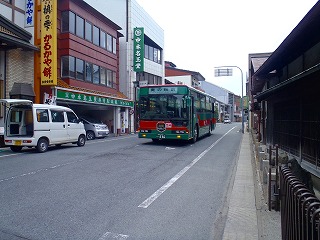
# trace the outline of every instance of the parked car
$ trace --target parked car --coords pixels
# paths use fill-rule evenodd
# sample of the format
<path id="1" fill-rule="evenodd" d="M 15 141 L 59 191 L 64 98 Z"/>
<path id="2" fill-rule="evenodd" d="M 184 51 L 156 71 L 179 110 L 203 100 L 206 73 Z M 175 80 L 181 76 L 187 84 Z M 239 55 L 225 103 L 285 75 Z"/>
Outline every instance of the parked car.
<path id="1" fill-rule="evenodd" d="M 225 118 L 224 120 L 224 124 L 231 123 L 231 120 L 229 118 Z"/>
<path id="2" fill-rule="evenodd" d="M 86 134 L 87 140 L 91 140 L 96 138 L 100 138 L 108 136 L 109 132 L 109 130 L 108 126 L 99 120 L 95 119 L 91 117 L 83 116 L 81 116 L 80 119 L 83 123 L 86 131 Z"/>

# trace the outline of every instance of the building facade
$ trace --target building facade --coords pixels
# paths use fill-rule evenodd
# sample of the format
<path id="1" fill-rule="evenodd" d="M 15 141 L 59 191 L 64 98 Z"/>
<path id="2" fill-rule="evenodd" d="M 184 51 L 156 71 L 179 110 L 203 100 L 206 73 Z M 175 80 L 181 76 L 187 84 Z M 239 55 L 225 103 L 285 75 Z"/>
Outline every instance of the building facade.
<path id="1" fill-rule="evenodd" d="M 84 0 L 89 4 L 100 11 L 103 15 L 107 16 L 123 29 L 119 31 L 123 36 L 119 42 L 120 46 L 119 50 L 120 58 L 119 65 L 120 91 L 134 101 L 135 101 L 137 88 L 139 86 L 150 84 L 164 84 L 164 31 L 140 5 L 134 0 L 106 0 L 102 1 L 96 0 Z M 143 55 L 141 59 L 143 62 L 143 68 L 136 71 L 134 64 L 134 28 L 142 28 L 144 32 L 143 39 L 144 44 L 141 46 L 143 50 Z M 131 132 L 136 130 L 135 112 L 133 111 L 129 122 Z"/>
<path id="2" fill-rule="evenodd" d="M 39 0 L 19 1 L 15 0 L 9 1 L 0 0 L 0 25 L 1 29 L 0 36 L 1 43 L 0 48 L 0 98 L 28 98 L 37 103 L 51 103 L 70 107 L 79 115 L 88 115 L 103 121 L 108 124 L 111 131 L 117 134 L 129 132 L 130 113 L 134 106 L 133 101 L 120 89 L 121 82 L 128 82 L 126 78 L 120 79 L 120 39 L 124 37 L 121 33 L 121 27 L 84 1 L 69 0 L 65 1 L 60 0 L 46 1 L 47 7 Z M 53 55 L 54 51 L 42 52 L 44 48 L 52 47 L 43 43 L 45 34 L 39 34 L 44 28 L 55 28 L 57 34 L 52 37 L 57 42 L 56 55 Z M 52 10 L 56 11 L 55 18 L 41 22 L 41 14 L 48 14 Z M 49 76 L 55 72 L 54 79 L 46 82 L 41 79 L 45 73 Z M 50 72 L 43 70 L 44 61 L 50 68 Z M 3 110 L 1 110 L 0 125 L 3 121 Z M 55 67 L 51 69 L 51 63 L 55 63 Z M 48 59 L 41 59 L 45 54 Z M 29 86 L 29 91 L 24 90 Z M 51 81 L 53 84 L 45 84 Z M 48 56 L 52 56 L 51 60 Z"/>
<path id="3" fill-rule="evenodd" d="M 261 115 L 258 124 L 258 132 L 262 143 L 273 146 L 277 144 L 281 150 L 285 152 L 289 159 L 297 161 L 303 169 L 320 179 L 320 150 L 319 146 L 320 140 L 320 112 L 317 107 L 320 103 L 318 82 L 320 75 L 320 35 L 318 30 L 320 26 L 320 2 L 317 2 L 314 6 L 280 45 L 251 76 L 251 98 L 254 102 L 252 109 L 255 113 Z"/>

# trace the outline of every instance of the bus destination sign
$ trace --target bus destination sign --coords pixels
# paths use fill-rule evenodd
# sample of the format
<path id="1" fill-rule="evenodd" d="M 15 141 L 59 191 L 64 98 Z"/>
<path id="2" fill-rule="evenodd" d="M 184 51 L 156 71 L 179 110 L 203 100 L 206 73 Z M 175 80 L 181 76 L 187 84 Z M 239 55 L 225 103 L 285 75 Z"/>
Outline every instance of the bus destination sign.
<path id="1" fill-rule="evenodd" d="M 177 94 L 178 92 L 178 88 L 176 87 L 150 87 L 149 90 L 149 94 Z"/>

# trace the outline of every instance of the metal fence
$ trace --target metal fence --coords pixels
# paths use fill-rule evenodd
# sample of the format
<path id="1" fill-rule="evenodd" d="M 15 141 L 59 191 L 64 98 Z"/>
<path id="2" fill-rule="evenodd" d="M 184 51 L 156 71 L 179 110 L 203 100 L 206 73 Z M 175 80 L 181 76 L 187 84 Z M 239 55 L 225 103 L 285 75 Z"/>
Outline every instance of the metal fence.
<path id="1" fill-rule="evenodd" d="M 320 240 L 320 202 L 316 196 L 296 177 L 288 167 L 280 167 L 280 185 L 281 209 L 280 207 L 281 215 L 281 222 L 282 240 L 311 240 L 316 239 Z"/>

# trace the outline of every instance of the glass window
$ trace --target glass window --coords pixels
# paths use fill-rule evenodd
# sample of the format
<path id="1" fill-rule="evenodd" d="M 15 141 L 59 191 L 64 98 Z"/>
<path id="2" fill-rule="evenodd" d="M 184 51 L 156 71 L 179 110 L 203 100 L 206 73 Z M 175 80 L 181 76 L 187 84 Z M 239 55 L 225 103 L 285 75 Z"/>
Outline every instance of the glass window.
<path id="1" fill-rule="evenodd" d="M 77 58 L 76 61 L 76 79 L 83 80 L 84 80 L 84 61 L 80 59 Z"/>
<path id="2" fill-rule="evenodd" d="M 115 88 L 117 88 L 117 85 L 116 78 L 117 80 L 116 76 L 116 72 L 113 72 L 112 76 L 113 74 L 113 88 L 117 89 Z"/>
<path id="3" fill-rule="evenodd" d="M 76 115 L 72 112 L 67 112 L 66 111 L 67 115 L 68 122 L 73 123 L 78 123 L 78 119 Z"/>
<path id="4" fill-rule="evenodd" d="M 149 55 L 148 51 L 149 53 L 148 49 L 149 51 L 148 45 L 144 45 L 144 58 L 148 59 L 148 53 Z"/>
<path id="5" fill-rule="evenodd" d="M 154 49 L 154 53 L 153 51 L 154 56 L 153 57 L 153 61 L 156 62 L 158 61 L 158 51 L 155 47 Z"/>
<path id="6" fill-rule="evenodd" d="M 100 33 L 100 45 L 102 48 L 106 48 L 106 33 L 102 31 Z"/>
<path id="7" fill-rule="evenodd" d="M 116 54 L 116 50 L 117 46 L 116 42 L 116 38 L 113 38 L 113 46 L 112 44 L 113 48 L 113 53 Z"/>
<path id="8" fill-rule="evenodd" d="M 93 83 L 98 84 L 100 83 L 100 67 L 96 65 L 93 64 Z"/>
<path id="9" fill-rule="evenodd" d="M 69 75 L 69 60 L 68 56 L 62 56 L 61 59 L 61 76 L 64 77 L 68 77 Z"/>
<path id="10" fill-rule="evenodd" d="M 152 61 L 153 61 L 153 54 L 154 56 L 153 50 L 154 52 L 153 47 L 149 46 L 148 45 L 149 51 L 148 49 L 149 53 L 148 59 Z"/>
<path id="11" fill-rule="evenodd" d="M 91 23 L 86 21 L 85 24 L 85 39 L 90 42 L 92 42 L 92 25 Z"/>
<path id="12" fill-rule="evenodd" d="M 65 11 L 61 13 L 61 32 L 69 32 L 69 12 L 67 11 Z"/>
<path id="13" fill-rule="evenodd" d="M 76 16 L 73 12 L 69 12 L 69 32 L 74 34 L 75 32 L 75 20 Z"/>
<path id="14" fill-rule="evenodd" d="M 106 85 L 106 69 L 102 67 L 100 69 L 100 82 L 102 85 Z"/>
<path id="15" fill-rule="evenodd" d="M 64 122 L 64 113 L 63 111 L 51 110 L 51 114 L 52 122 Z"/>
<path id="16" fill-rule="evenodd" d="M 107 50 L 111 52 L 112 52 L 112 36 L 108 34 L 107 35 Z"/>
<path id="17" fill-rule="evenodd" d="M 91 82 L 92 82 L 92 77 L 93 69 L 92 69 L 93 67 L 91 63 L 86 62 L 85 64 L 86 66 L 86 71 L 85 75 L 86 73 L 86 79 L 84 80 Z"/>
<path id="18" fill-rule="evenodd" d="M 112 87 L 112 71 L 111 70 L 107 70 L 107 86 Z"/>
<path id="19" fill-rule="evenodd" d="M 99 46 L 100 34 L 100 29 L 98 27 L 94 26 L 93 27 L 93 43 L 98 46 Z"/>
<path id="20" fill-rule="evenodd" d="M 70 77 L 74 78 L 75 76 L 75 58 L 71 56 L 62 56 L 61 59 L 61 76 L 64 77 Z"/>
<path id="21" fill-rule="evenodd" d="M 49 122 L 49 117 L 48 110 L 44 109 L 37 109 L 36 111 L 37 121 L 40 122 Z"/>
<path id="22" fill-rule="evenodd" d="M 79 16 L 76 16 L 76 35 L 79 37 L 84 38 L 84 19 Z"/>
<path id="23" fill-rule="evenodd" d="M 73 78 L 75 78 L 75 57 L 69 56 L 69 76 Z"/>
<path id="24" fill-rule="evenodd" d="M 161 64 L 161 52 L 158 48 L 157 52 L 158 50 L 158 54 L 157 57 L 158 55 L 157 63 Z"/>

